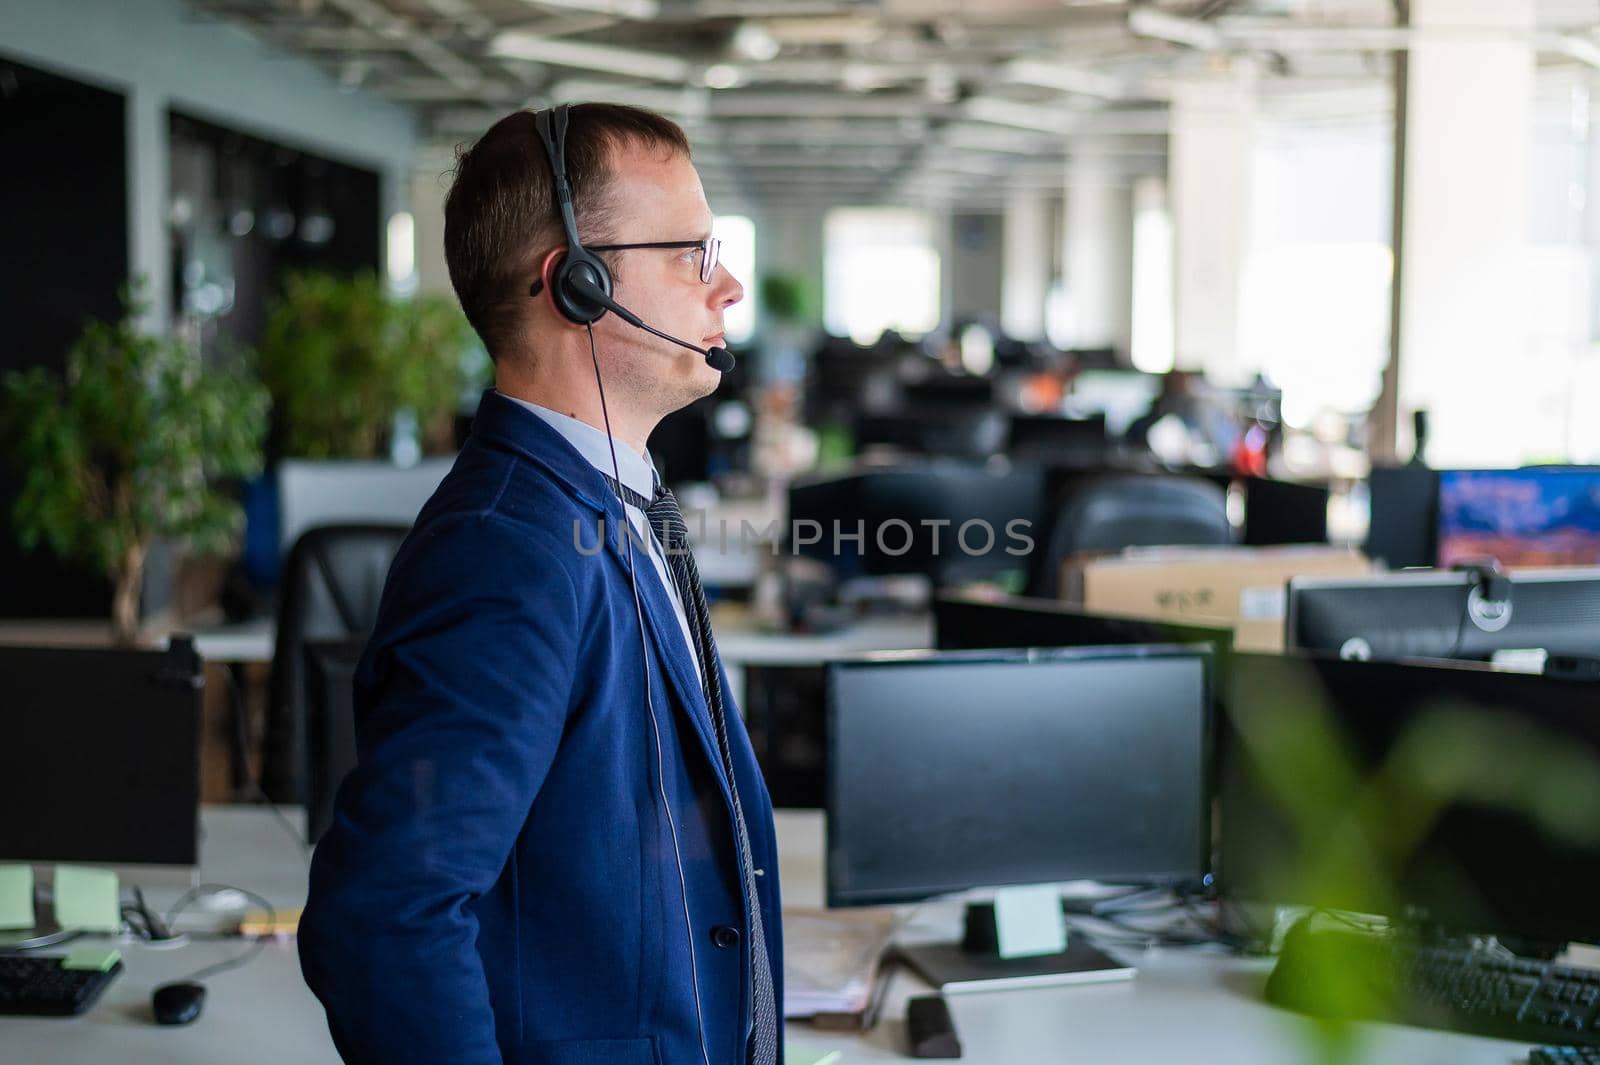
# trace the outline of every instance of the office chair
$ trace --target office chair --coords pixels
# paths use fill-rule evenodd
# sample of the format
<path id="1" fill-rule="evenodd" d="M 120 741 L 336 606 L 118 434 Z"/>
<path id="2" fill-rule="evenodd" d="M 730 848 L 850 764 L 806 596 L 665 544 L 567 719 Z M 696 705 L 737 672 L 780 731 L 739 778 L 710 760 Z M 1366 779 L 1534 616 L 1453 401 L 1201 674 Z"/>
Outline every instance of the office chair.
<path id="1" fill-rule="evenodd" d="M 1226 493 L 1221 487 L 1199 479 L 1173 475 L 1119 475 L 1093 478 L 1068 485 L 1053 509 L 1056 518 L 1048 531 L 1044 550 L 1035 552 L 1027 593 L 1055 599 L 1059 592 L 1059 570 L 1063 559 L 1082 552 L 1115 552 L 1130 547 L 1179 546 L 1221 546 L 1233 543 L 1233 532 L 1227 516 Z"/>
<path id="2" fill-rule="evenodd" d="M 364 639 L 374 625 L 388 568 L 410 528 L 400 525 L 351 524 L 322 526 L 305 531 L 290 551 L 281 586 L 263 756 L 262 787 L 273 802 L 305 802 L 307 695 L 306 645 L 312 641 L 358 637 Z"/>

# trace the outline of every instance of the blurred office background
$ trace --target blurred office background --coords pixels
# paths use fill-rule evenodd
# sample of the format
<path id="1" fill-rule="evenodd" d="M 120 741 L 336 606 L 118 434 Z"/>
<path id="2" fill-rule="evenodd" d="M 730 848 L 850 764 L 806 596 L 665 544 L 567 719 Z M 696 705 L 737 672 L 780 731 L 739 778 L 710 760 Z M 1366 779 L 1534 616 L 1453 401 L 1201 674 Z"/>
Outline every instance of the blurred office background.
<path id="1" fill-rule="evenodd" d="M 1454 562 L 1498 551 L 1500 563 L 1597 562 L 1589 464 L 1600 460 L 1600 310 L 1595 199 L 1600 143 L 1589 102 L 1600 71 L 1600 10 L 1585 0 L 1018 0 L 964 6 L 939 0 L 73 0 L 11 0 L 0 13 L 0 213 L 6 238 L 0 370 L 61 369 L 87 322 L 120 315 L 119 288 L 140 281 L 139 328 L 188 343 L 205 365 L 250 367 L 272 394 L 261 473 L 223 486 L 246 517 L 235 551 L 201 560 L 157 537 L 141 575 L 140 618 L 151 630 L 275 617 L 291 550 L 305 531 L 336 523 L 407 523 L 450 462 L 491 368 L 454 311 L 441 246 L 443 201 L 455 152 L 508 110 L 603 98 L 668 113 L 688 129 L 730 266 L 748 292 L 726 323 L 739 364 L 718 393 L 662 424 L 651 451 L 686 501 L 736 532 L 746 520 L 767 539 L 706 548 L 702 566 L 717 598 L 766 610 L 765 624 L 824 630 L 864 599 L 899 597 L 905 575 L 937 587 L 989 580 L 1004 590 L 1056 596 L 1066 558 L 1141 543 L 1351 546 L 1394 568 Z M 962 518 L 970 513 L 1030 521 L 1032 553 L 951 560 L 793 543 L 791 518 Z M 10 619 L 106 617 L 114 589 L 102 569 L 24 542 L 10 521 L 0 531 L 1 608 Z M 1191 524 L 1085 540 L 1067 516 L 1089 479 L 1164 476 L 1212 491 Z M 1436 470 L 1472 474 L 1531 467 L 1533 482 L 1459 479 L 1442 507 Z M 8 467 L 0 483 L 5 508 L 21 493 L 22 471 Z M 1564 522 L 1558 549 L 1529 539 Z"/>

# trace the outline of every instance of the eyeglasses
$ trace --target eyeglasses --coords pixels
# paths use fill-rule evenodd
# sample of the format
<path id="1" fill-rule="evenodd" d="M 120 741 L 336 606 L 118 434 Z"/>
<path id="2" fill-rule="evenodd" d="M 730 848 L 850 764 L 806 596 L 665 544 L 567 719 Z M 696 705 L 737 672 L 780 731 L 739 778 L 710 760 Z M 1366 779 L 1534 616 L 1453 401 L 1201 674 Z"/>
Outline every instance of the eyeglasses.
<path id="1" fill-rule="evenodd" d="M 708 237 L 703 240 L 608 244 L 600 245 L 585 245 L 588 251 L 616 251 L 642 249 L 701 249 L 699 279 L 706 284 L 710 284 L 714 276 L 720 253 L 721 240 L 716 237 Z"/>

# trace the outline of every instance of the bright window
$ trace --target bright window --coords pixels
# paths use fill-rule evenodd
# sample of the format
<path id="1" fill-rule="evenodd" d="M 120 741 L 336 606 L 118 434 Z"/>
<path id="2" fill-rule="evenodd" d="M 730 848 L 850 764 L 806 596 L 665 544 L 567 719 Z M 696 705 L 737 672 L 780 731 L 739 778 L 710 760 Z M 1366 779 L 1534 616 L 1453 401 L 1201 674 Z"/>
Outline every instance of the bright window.
<path id="1" fill-rule="evenodd" d="M 718 215 L 714 221 L 713 232 L 722 242 L 719 260 L 744 287 L 744 298 L 724 313 L 725 336 L 729 343 L 737 344 L 747 341 L 753 332 L 756 312 L 755 271 L 755 226 L 750 218 L 737 215 Z"/>
<path id="2" fill-rule="evenodd" d="M 914 338 L 936 329 L 940 319 L 941 261 L 935 245 L 933 223 L 925 212 L 906 209 L 837 208 L 828 213 L 825 220 L 824 313 L 826 329 L 834 335 L 847 335 L 861 344 L 873 342 L 887 328 Z"/>

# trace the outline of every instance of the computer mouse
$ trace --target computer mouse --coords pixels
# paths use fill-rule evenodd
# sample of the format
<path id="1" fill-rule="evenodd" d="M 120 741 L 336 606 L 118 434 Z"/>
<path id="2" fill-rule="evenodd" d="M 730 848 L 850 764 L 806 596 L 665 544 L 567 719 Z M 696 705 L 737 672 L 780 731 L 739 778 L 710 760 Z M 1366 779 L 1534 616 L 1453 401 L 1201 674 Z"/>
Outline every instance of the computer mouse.
<path id="1" fill-rule="evenodd" d="M 200 1015 L 206 995 L 206 988 L 198 983 L 178 982 L 157 987 L 152 996 L 152 1007 L 156 1022 L 165 1025 L 178 1025 L 191 1023 Z"/>

